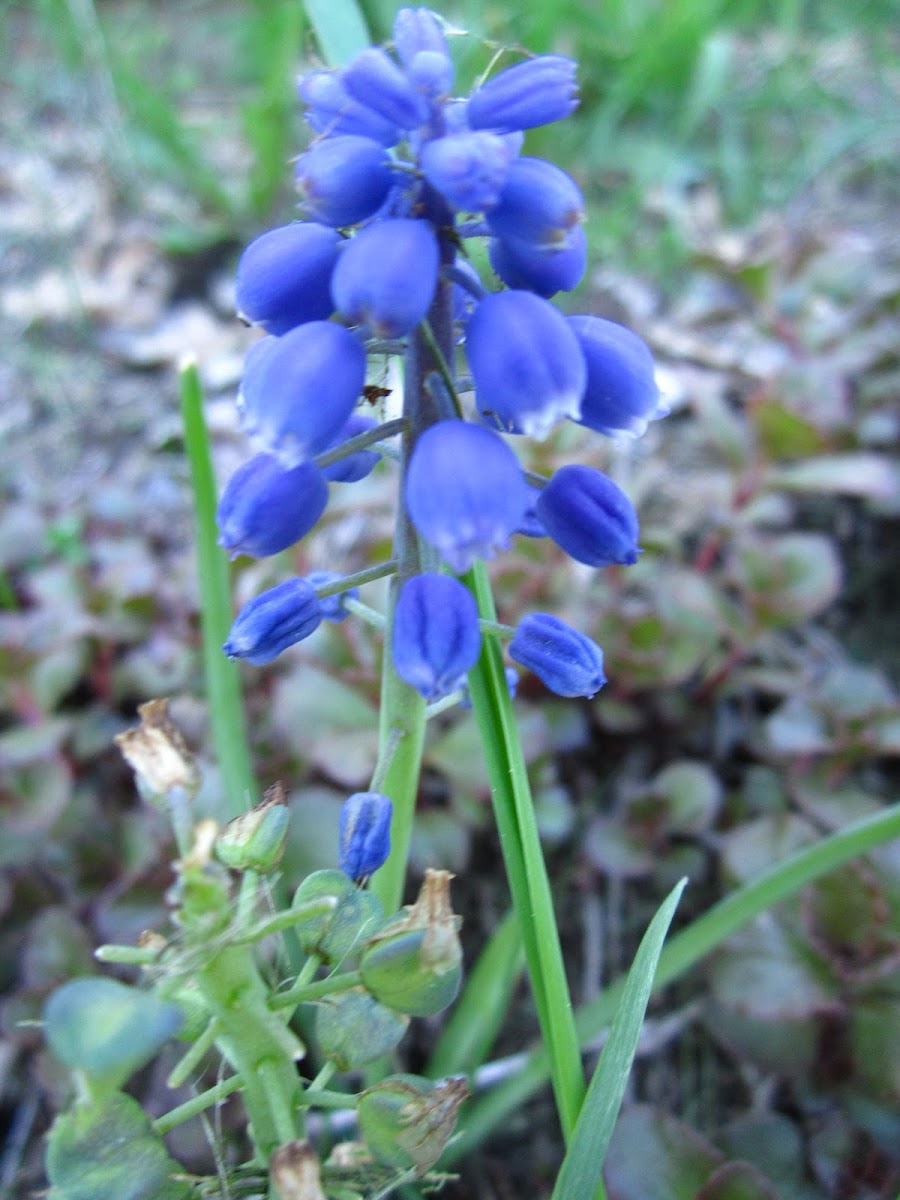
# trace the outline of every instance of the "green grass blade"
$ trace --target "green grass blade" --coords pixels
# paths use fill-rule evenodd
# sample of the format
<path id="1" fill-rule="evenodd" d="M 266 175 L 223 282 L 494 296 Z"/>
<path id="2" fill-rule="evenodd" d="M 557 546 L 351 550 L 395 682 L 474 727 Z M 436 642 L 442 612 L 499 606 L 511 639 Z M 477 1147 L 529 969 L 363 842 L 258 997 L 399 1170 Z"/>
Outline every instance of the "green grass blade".
<path id="1" fill-rule="evenodd" d="M 304 6 L 310 22 L 315 32 L 322 56 L 331 67 L 345 65 L 356 53 L 370 45 L 370 37 L 366 22 L 356 0 L 304 0 Z"/>
<path id="2" fill-rule="evenodd" d="M 553 899 L 540 842 L 524 757 L 516 725 L 499 644 L 494 636 L 485 636 L 479 661 L 469 675 L 470 692 L 487 764 L 495 816 L 513 903 L 520 927 L 542 1035 L 548 1048 L 551 1078 L 562 1130 L 567 1143 L 574 1127 L 586 1088 L 553 905 Z M 464 579 L 475 595 L 481 618 L 497 620 L 491 589 L 483 563 L 476 564 Z"/>
<path id="3" fill-rule="evenodd" d="M 804 886 L 854 858 L 900 836 L 900 804 L 895 804 L 879 813 L 856 822 L 792 856 L 714 905 L 710 910 L 672 938 L 662 951 L 654 985 L 654 992 L 686 973 L 732 934 L 768 908 L 799 891 Z M 548 1080 L 551 1065 L 543 1046 L 533 1051 L 521 1071 L 484 1097 L 463 1114 L 456 1140 L 442 1160 L 442 1166 L 468 1153 Z M 577 1013 L 576 1024 L 581 1044 L 588 1044 L 608 1025 L 625 987 L 621 977 Z"/>
<path id="4" fill-rule="evenodd" d="M 664 941 L 687 880 L 682 878 L 659 908 L 642 939 L 622 992 L 622 997 L 579 1115 L 573 1137 L 555 1184 L 552 1200 L 569 1200 L 573 1197 L 591 1197 L 602 1184 L 602 1169 L 631 1068 Z"/>
<path id="5" fill-rule="evenodd" d="M 511 912 L 500 923 L 481 953 L 473 970 L 469 973 L 464 991 L 456 1003 L 431 1055 L 425 1074 L 432 1079 L 457 1074 L 470 1074 L 485 1061 L 507 1014 L 510 996 L 524 965 L 521 936 L 516 915 Z"/>
<path id="6" fill-rule="evenodd" d="M 229 815 L 237 816 L 257 801 L 257 795 L 247 740 L 239 676 L 237 665 L 225 657 L 221 648 L 232 624 L 231 589 L 226 555 L 217 543 L 216 511 L 217 494 L 203 409 L 203 391 L 196 363 L 188 360 L 180 370 L 180 393 L 186 448 L 190 465 L 194 500 L 200 598 L 203 656 L 213 742 L 228 802 Z"/>

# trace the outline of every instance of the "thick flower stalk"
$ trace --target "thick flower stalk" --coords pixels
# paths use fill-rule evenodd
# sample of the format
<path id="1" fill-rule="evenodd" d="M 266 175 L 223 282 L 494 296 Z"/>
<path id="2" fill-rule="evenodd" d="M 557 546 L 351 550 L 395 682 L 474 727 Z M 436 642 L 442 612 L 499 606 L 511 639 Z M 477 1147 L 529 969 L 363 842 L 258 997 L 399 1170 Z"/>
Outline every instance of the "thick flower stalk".
<path id="1" fill-rule="evenodd" d="M 631 501 L 612 480 L 587 465 L 565 465 L 544 485 L 527 471 L 527 446 L 519 435 L 542 438 L 561 422 L 571 421 L 602 434 L 636 436 L 663 413 L 649 350 L 635 333 L 595 315 L 564 316 L 550 298 L 578 286 L 586 267 L 585 200 L 575 179 L 548 160 L 521 155 L 524 130 L 568 118 L 578 105 L 575 62 L 560 55 L 541 55 L 514 63 L 484 79 L 469 97 L 453 96 L 454 66 L 442 19 L 428 10 L 406 8 L 396 16 L 392 49 L 366 48 L 341 70 L 312 72 L 298 84 L 313 138 L 295 166 L 301 220 L 258 236 L 239 260 L 237 299 L 241 315 L 267 334 L 251 348 L 240 393 L 243 426 L 260 453 L 231 479 L 220 503 L 221 541 L 233 554 L 273 555 L 306 535 L 324 510 L 328 485 L 354 483 L 375 468 L 398 424 L 378 428 L 377 411 L 362 404 L 367 372 L 379 376 L 386 353 L 406 353 L 405 390 L 398 457 L 402 474 L 395 552 L 396 583 L 386 619 L 381 761 L 377 788 L 394 802 L 394 848 L 387 868 L 405 861 L 426 702 L 441 708 L 466 695 L 466 674 L 477 660 L 482 642 L 474 603 L 452 576 L 511 548 L 516 536 L 549 537 L 577 561 L 594 567 L 635 562 L 639 522 Z M 330 562 L 307 580 L 292 580 L 252 600 L 238 616 L 225 652 L 260 665 L 309 635 L 325 620 L 372 614 L 358 599 L 357 577 L 346 577 L 346 606 Z M 547 613 L 527 618 L 512 645 L 512 656 L 561 695 L 592 695 L 604 682 L 600 647 Z M 485 238 L 493 276 L 481 280 L 466 256 L 467 241 Z M 398 900 L 401 875 L 396 873 L 383 899 Z M 471 384 L 471 396 L 457 385 L 457 369 Z"/>

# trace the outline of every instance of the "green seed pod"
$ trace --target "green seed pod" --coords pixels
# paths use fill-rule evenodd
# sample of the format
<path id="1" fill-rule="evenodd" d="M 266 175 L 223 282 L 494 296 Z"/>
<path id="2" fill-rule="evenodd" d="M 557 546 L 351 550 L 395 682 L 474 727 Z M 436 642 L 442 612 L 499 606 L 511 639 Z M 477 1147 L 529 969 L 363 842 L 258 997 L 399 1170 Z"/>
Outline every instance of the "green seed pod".
<path id="1" fill-rule="evenodd" d="M 393 1050 L 404 1036 L 409 1023 L 409 1018 L 379 1004 L 365 991 L 355 989 L 325 998 L 318 1004 L 316 1014 L 316 1034 L 322 1054 L 335 1062 L 339 1070 L 346 1071 L 358 1068 Z"/>
<path id="2" fill-rule="evenodd" d="M 358 889 L 343 872 L 336 870 L 321 870 L 310 875 L 296 890 L 293 899 L 293 908 L 327 896 L 333 896 L 337 903 L 333 910 L 303 919 L 295 927 L 301 945 L 307 954 L 316 953 L 329 963 L 341 962 L 381 926 L 384 919 L 383 907 L 377 897 L 370 892 Z"/>
<path id="3" fill-rule="evenodd" d="M 370 939 L 361 957 L 360 968 L 364 984 L 374 997 L 387 1007 L 416 1016 L 434 1015 L 447 1007 L 457 995 L 462 976 L 462 952 L 458 934 L 460 920 L 450 908 L 449 882 L 452 877 L 448 872 L 427 870 L 421 891 L 414 905 L 407 908 Z"/>
<path id="4" fill-rule="evenodd" d="M 214 850 L 219 861 L 229 868 L 242 871 L 253 870 L 262 873 L 269 873 L 281 862 L 290 812 L 285 804 L 283 787 L 278 784 L 268 790 L 262 802 L 227 824 L 216 839 Z"/>
<path id="5" fill-rule="evenodd" d="M 454 1077 L 435 1082 L 413 1075 L 395 1075 L 387 1078 L 361 1094 L 357 1108 L 359 1128 L 370 1150 L 379 1161 L 399 1169 L 415 1168 L 417 1175 L 421 1177 L 435 1164 L 453 1133 L 459 1108 L 469 1091 L 463 1077 Z"/>

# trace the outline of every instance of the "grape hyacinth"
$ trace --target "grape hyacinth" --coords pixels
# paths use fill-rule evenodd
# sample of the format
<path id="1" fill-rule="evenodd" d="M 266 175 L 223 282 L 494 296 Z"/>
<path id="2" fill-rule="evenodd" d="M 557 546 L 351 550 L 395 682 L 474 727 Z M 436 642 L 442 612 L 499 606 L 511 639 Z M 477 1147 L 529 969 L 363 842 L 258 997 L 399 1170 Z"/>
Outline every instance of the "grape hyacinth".
<path id="1" fill-rule="evenodd" d="M 267 554 L 290 546 L 317 521 L 330 483 L 355 484 L 388 458 L 400 458 L 400 503 L 394 561 L 347 577 L 325 569 L 253 599 L 237 617 L 226 651 L 262 663 L 327 620 L 378 616 L 356 599 L 345 608 L 335 587 L 356 598 L 361 581 L 397 573 L 385 649 L 397 676 L 431 703 L 462 694 L 483 642 L 475 602 L 457 575 L 509 548 L 515 536 L 548 537 L 575 560 L 596 568 L 637 561 L 638 517 L 625 492 L 594 467 L 570 463 L 545 481 L 527 470 L 527 437 L 544 438 L 558 423 L 573 422 L 600 434 L 635 437 L 663 413 L 649 349 L 634 332 L 594 314 L 565 316 L 550 298 L 577 287 L 586 270 L 585 201 L 576 180 L 551 162 L 522 154 L 523 131 L 568 118 L 578 105 L 575 62 L 550 53 L 503 66 L 466 97 L 453 96 L 454 66 L 443 21 L 427 8 L 403 8 L 395 18 L 392 49 L 365 48 L 340 70 L 315 70 L 298 83 L 313 138 L 295 166 L 302 219 L 257 237 L 239 260 L 237 299 L 241 315 L 268 334 L 250 349 L 240 393 L 243 426 L 261 453 L 228 484 L 219 511 L 222 543 L 234 553 Z M 526 615 L 510 644 L 510 656 L 562 696 L 592 696 L 604 683 L 601 648 L 551 614 Z M 383 381 L 387 355 L 405 354 L 403 416 L 380 426 L 366 381 Z M 466 254 L 469 241 L 483 240 L 493 274 L 482 280 Z"/>

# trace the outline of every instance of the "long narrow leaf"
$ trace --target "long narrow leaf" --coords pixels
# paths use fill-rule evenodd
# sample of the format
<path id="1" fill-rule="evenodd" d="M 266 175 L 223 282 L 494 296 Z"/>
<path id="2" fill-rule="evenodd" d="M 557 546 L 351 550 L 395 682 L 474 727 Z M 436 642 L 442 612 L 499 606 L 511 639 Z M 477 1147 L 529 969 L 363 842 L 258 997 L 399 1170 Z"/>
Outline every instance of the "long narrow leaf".
<path id="1" fill-rule="evenodd" d="M 792 856 L 728 896 L 670 940 L 661 955 L 654 986 L 655 992 L 685 973 L 754 917 L 850 860 L 900 836 L 900 804 L 895 804 L 879 813 L 856 822 Z M 442 1160 L 443 1166 L 468 1153 L 547 1081 L 551 1069 L 546 1050 L 541 1046 L 533 1051 L 520 1071 L 471 1107 L 464 1115 L 458 1129 L 458 1136 Z M 577 1012 L 576 1023 L 581 1045 L 588 1044 L 607 1027 L 624 988 L 624 980 L 620 978 Z"/>
<path id="2" fill-rule="evenodd" d="M 520 926 L 541 1032 L 549 1052 L 551 1077 L 560 1121 L 566 1142 L 570 1138 L 586 1090 L 549 880 L 543 858 L 525 762 L 506 681 L 502 654 L 495 638 L 486 635 L 478 663 L 468 676 L 473 708 L 483 744 L 500 841 L 515 910 Z M 464 578 L 477 599 L 480 616 L 488 620 L 496 620 L 492 591 L 483 563 L 478 563 Z"/>
<path id="3" fill-rule="evenodd" d="M 591 1197 L 602 1184 L 602 1167 L 627 1083 L 664 941 L 687 880 L 681 879 L 654 916 L 643 938 L 628 975 L 612 1025 L 579 1115 L 574 1134 L 557 1178 L 552 1200 L 570 1200 L 574 1197 Z"/>
<path id="4" fill-rule="evenodd" d="M 332 66 L 343 66 L 357 53 L 371 43 L 365 20 L 355 0 L 303 0 L 307 15 L 316 35 L 323 58 Z"/>
<path id="5" fill-rule="evenodd" d="M 204 667 L 213 741 L 231 815 L 237 816 L 253 804 L 257 798 L 247 739 L 239 677 L 236 665 L 222 654 L 222 646 L 232 624 L 232 607 L 227 558 L 217 543 L 216 510 L 216 488 L 203 409 L 203 391 L 196 363 L 188 360 L 180 371 L 181 404 L 186 446 L 191 471 L 195 514 Z"/>
<path id="6" fill-rule="evenodd" d="M 521 935 L 515 913 L 509 913 L 498 926 L 468 976 L 463 994 L 457 1001 L 432 1053 L 426 1072 L 429 1077 L 436 1078 L 459 1073 L 470 1074 L 484 1062 L 507 1014 L 510 996 L 524 965 Z"/>

